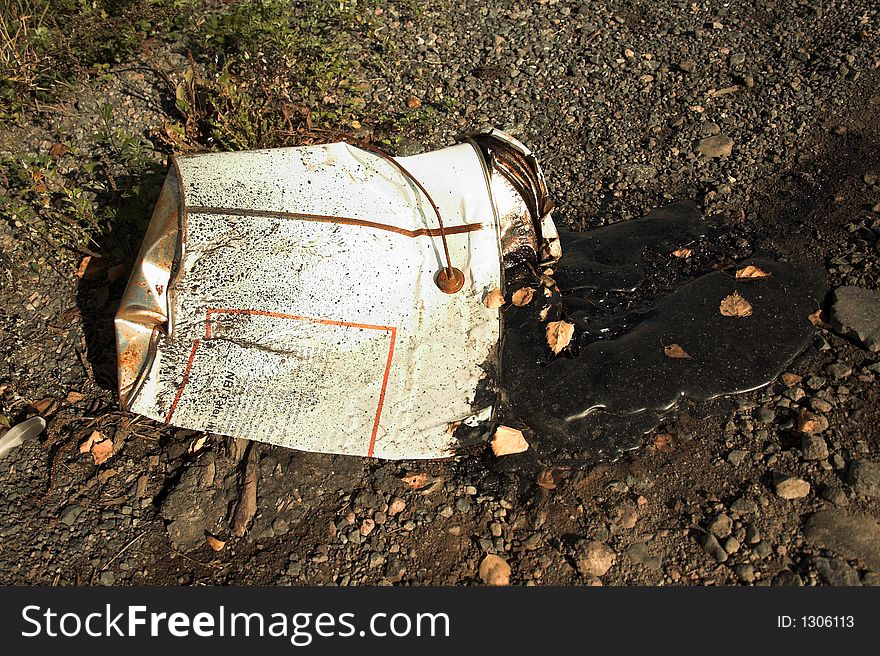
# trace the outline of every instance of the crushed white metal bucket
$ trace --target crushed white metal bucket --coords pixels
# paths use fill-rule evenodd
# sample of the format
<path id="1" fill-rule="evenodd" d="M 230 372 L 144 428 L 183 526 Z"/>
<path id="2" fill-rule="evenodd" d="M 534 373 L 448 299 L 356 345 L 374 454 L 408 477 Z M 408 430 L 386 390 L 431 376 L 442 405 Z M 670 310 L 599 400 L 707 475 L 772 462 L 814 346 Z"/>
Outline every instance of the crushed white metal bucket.
<path id="1" fill-rule="evenodd" d="M 485 293 L 503 285 L 504 247 L 530 233 L 539 257 L 558 257 L 558 241 L 547 201 L 537 216 L 476 141 L 466 141 L 445 149 L 395 160 L 344 143 L 257 151 L 179 157 L 169 172 L 116 320 L 119 388 L 124 407 L 166 424 L 256 440 L 304 450 L 386 458 L 432 458 L 449 456 L 459 444 L 454 434 L 461 424 L 475 426 L 491 418 L 492 396 L 479 393 L 496 365 L 500 328 L 499 311 L 483 305 Z M 446 270 L 442 237 L 447 241 L 450 263 L 464 274 L 463 288 L 448 294 L 438 287 L 437 274 Z M 533 160 L 525 146 L 495 131 L 489 140 Z M 433 201 L 442 217 L 442 231 L 431 205 Z M 543 187 L 539 167 L 532 166 Z"/>

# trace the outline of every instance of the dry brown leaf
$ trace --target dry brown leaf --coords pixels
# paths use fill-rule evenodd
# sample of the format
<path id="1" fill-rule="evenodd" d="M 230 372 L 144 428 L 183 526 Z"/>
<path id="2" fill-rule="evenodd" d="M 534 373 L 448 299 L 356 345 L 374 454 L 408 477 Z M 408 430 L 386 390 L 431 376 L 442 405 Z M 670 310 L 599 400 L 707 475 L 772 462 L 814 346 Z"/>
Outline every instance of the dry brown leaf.
<path id="1" fill-rule="evenodd" d="M 559 484 L 568 474 L 571 468 L 563 466 L 551 466 L 542 470 L 538 476 L 537 480 L 537 484 L 544 489 L 553 490 L 557 488 Z"/>
<path id="2" fill-rule="evenodd" d="M 81 401 L 85 398 L 85 395 L 77 391 L 70 391 L 66 397 L 66 402 L 71 404 L 75 404 Z"/>
<path id="3" fill-rule="evenodd" d="M 99 483 L 103 484 L 118 473 L 118 469 L 112 468 L 99 472 L 97 478 Z"/>
<path id="4" fill-rule="evenodd" d="M 736 291 L 734 293 L 725 297 L 721 302 L 719 308 L 720 312 L 723 316 L 738 317 L 747 317 L 752 315 L 752 305 L 741 295 Z"/>
<path id="5" fill-rule="evenodd" d="M 819 308 L 813 313 L 808 316 L 809 321 L 815 326 L 820 326 L 824 325 L 822 310 L 823 309 Z"/>
<path id="6" fill-rule="evenodd" d="M 501 557 L 493 554 L 489 554 L 484 557 L 479 566 L 479 575 L 484 584 L 496 586 L 505 586 L 509 585 L 511 569 L 508 563 Z"/>
<path id="7" fill-rule="evenodd" d="M 95 465 L 100 465 L 107 461 L 113 454 L 113 441 L 98 430 L 92 432 L 92 433 L 80 447 L 80 453 L 91 453 Z"/>
<path id="8" fill-rule="evenodd" d="M 540 311 L 539 316 L 541 321 L 546 321 L 549 315 L 551 308 L 551 306 L 547 306 Z"/>
<path id="9" fill-rule="evenodd" d="M 545 287 L 554 291 L 558 290 L 555 280 L 547 274 L 542 274 L 540 280 L 541 285 Z"/>
<path id="10" fill-rule="evenodd" d="M 206 541 L 208 545 L 213 551 L 218 552 L 222 550 L 225 546 L 226 542 L 215 537 L 210 535 L 206 535 Z"/>
<path id="11" fill-rule="evenodd" d="M 85 256 L 81 262 L 76 273 L 77 276 L 82 279 L 88 281 L 95 281 L 102 277 L 104 273 L 104 264 L 100 257 Z"/>
<path id="12" fill-rule="evenodd" d="M 52 397 L 48 397 L 33 403 L 32 405 L 40 415 L 47 416 L 53 413 L 57 408 L 57 403 Z"/>
<path id="13" fill-rule="evenodd" d="M 768 277 L 772 274 L 752 265 L 749 265 L 736 271 L 735 276 L 738 279 L 750 279 Z"/>
<path id="14" fill-rule="evenodd" d="M 667 452 L 674 450 L 677 445 L 677 442 L 674 436 L 670 434 L 657 434 L 654 439 L 654 446 L 658 451 Z"/>
<path id="15" fill-rule="evenodd" d="M 428 483 L 429 475 L 425 472 L 419 472 L 417 473 L 409 473 L 402 477 L 401 480 L 404 484 L 413 489 L 419 489 L 424 487 Z"/>
<path id="16" fill-rule="evenodd" d="M 500 289 L 501 288 L 494 288 L 485 295 L 483 302 L 486 307 L 490 309 L 497 309 L 504 305 L 504 297 Z"/>
<path id="17" fill-rule="evenodd" d="M 67 151 L 67 147 L 63 144 L 57 141 L 50 149 L 49 154 L 52 159 L 56 159 L 64 155 Z"/>
<path id="18" fill-rule="evenodd" d="M 692 357 L 677 343 L 673 343 L 668 345 L 664 346 L 664 353 L 667 357 L 677 359 L 688 359 Z"/>
<path id="19" fill-rule="evenodd" d="M 525 287 L 519 289 L 512 294 L 512 302 L 515 306 L 520 307 L 527 305 L 531 302 L 534 296 L 535 290 L 530 287 Z"/>
<path id="20" fill-rule="evenodd" d="M 679 258 L 689 258 L 692 254 L 692 249 L 688 248 L 681 248 L 673 251 L 672 254 L 673 256 Z"/>
<path id="21" fill-rule="evenodd" d="M 507 426 L 499 426 L 496 430 L 491 442 L 492 451 L 496 457 L 520 453 L 528 450 L 529 446 L 521 431 Z"/>
<path id="22" fill-rule="evenodd" d="M 802 376 L 790 372 L 788 373 L 784 373 L 780 376 L 785 385 L 790 388 L 796 385 L 801 382 Z"/>
<path id="23" fill-rule="evenodd" d="M 557 354 L 569 345 L 574 333 L 574 325 L 563 320 L 547 323 L 546 336 L 547 342 L 554 354 Z"/>

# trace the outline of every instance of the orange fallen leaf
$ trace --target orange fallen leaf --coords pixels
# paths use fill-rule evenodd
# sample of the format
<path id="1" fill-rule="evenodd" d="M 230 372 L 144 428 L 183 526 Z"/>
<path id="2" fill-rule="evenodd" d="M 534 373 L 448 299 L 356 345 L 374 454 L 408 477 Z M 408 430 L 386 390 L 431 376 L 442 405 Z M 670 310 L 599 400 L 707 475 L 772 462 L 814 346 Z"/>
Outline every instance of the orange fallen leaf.
<path id="1" fill-rule="evenodd" d="M 747 317 L 752 315 L 752 305 L 741 295 L 735 291 L 734 293 L 725 297 L 721 302 L 719 308 L 720 312 L 723 316 L 738 317 Z"/>
<path id="2" fill-rule="evenodd" d="M 95 464 L 100 465 L 107 461 L 113 454 L 113 441 L 98 430 L 92 432 L 92 433 L 80 447 L 80 453 L 91 453 Z"/>
<path id="3" fill-rule="evenodd" d="M 67 151 L 67 147 L 63 144 L 57 141 L 50 149 L 49 154 L 52 159 L 56 159 L 64 155 Z"/>
<path id="4" fill-rule="evenodd" d="M 820 326 L 824 325 L 822 310 L 823 309 L 819 308 L 813 313 L 808 316 L 809 321 L 815 326 Z"/>
<path id="5" fill-rule="evenodd" d="M 736 271 L 735 276 L 738 279 L 748 279 L 768 277 L 772 274 L 752 265 L 749 265 Z"/>
<path id="6" fill-rule="evenodd" d="M 483 302 L 486 307 L 490 309 L 497 309 L 504 305 L 504 297 L 500 289 L 501 288 L 494 288 L 485 295 Z"/>
<path id="7" fill-rule="evenodd" d="M 549 345 L 554 354 L 557 354 L 568 346 L 574 334 L 574 325 L 563 320 L 548 323 L 546 330 L 546 338 Z"/>
<path id="8" fill-rule="evenodd" d="M 667 357 L 677 359 L 688 359 L 692 357 L 677 343 L 673 343 L 668 345 L 664 346 L 664 353 Z"/>
<path id="9" fill-rule="evenodd" d="M 402 477 L 401 480 L 404 484 L 413 489 L 419 489 L 423 487 L 427 484 L 429 477 L 426 472 L 419 472 L 417 473 L 410 473 Z"/>
<path id="10" fill-rule="evenodd" d="M 529 446 L 521 431 L 507 426 L 499 426 L 496 430 L 491 442 L 491 447 L 495 456 L 500 457 L 500 456 L 516 454 L 528 450 Z"/>
<path id="11" fill-rule="evenodd" d="M 512 294 L 512 302 L 515 306 L 520 307 L 527 305 L 531 302 L 534 296 L 535 290 L 530 287 L 525 287 L 519 289 Z"/>
<path id="12" fill-rule="evenodd" d="M 206 541 L 208 545 L 213 551 L 218 552 L 222 550 L 225 546 L 226 542 L 215 537 L 210 535 L 206 535 Z"/>
<path id="13" fill-rule="evenodd" d="M 692 249 L 688 248 L 680 248 L 672 252 L 672 255 L 678 258 L 689 258 L 692 254 Z"/>
<path id="14" fill-rule="evenodd" d="M 493 554 L 489 554 L 484 557 L 479 566 L 479 575 L 484 584 L 496 586 L 505 586 L 509 585 L 511 569 L 505 559 Z"/>
<path id="15" fill-rule="evenodd" d="M 559 484 L 567 475 L 570 470 L 570 467 L 560 466 L 552 466 L 542 470 L 538 476 L 537 480 L 537 484 L 544 489 L 553 490 L 557 488 Z"/>

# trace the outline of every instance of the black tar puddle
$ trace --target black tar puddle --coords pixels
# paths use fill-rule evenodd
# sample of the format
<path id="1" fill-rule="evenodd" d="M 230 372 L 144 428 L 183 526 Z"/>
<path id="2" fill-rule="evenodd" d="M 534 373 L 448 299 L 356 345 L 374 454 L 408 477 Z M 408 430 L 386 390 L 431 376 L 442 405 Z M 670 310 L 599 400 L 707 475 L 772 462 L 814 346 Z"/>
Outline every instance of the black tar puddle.
<path id="1" fill-rule="evenodd" d="M 664 422 L 664 414 L 684 398 L 699 402 L 760 388 L 772 382 L 807 345 L 815 329 L 808 316 L 817 310 L 825 293 L 824 270 L 814 265 L 786 263 L 758 257 L 731 262 L 735 242 L 725 231 L 702 220 L 694 203 L 683 202 L 652 211 L 646 217 L 581 233 L 561 232 L 563 257 L 551 275 L 561 290 L 548 298 L 535 280 L 522 276 L 508 287 L 536 286 L 535 300 L 525 307 L 512 306 L 505 311 L 501 361 L 500 423 L 524 429 L 531 448 L 526 453 L 498 459 L 500 468 L 517 470 L 538 464 L 586 464 L 614 458 L 643 444 L 645 434 Z M 563 319 L 576 326 L 570 348 L 555 357 L 546 345 L 546 322 Z M 752 305 L 751 317 L 722 316 L 720 301 L 737 291 Z M 752 279 L 735 279 L 735 271 L 751 264 L 771 275 Z M 690 358 L 670 358 L 663 349 L 672 343 L 681 346 Z M 691 248 L 690 258 L 672 256 L 674 249 Z"/>

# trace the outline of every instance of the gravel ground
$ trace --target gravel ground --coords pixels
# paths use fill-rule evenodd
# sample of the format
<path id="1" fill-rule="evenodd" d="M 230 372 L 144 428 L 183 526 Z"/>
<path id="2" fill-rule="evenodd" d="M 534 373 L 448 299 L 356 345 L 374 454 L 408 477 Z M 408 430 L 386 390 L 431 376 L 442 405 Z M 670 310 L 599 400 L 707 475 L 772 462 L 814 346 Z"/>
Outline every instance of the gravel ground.
<path id="1" fill-rule="evenodd" d="M 1 410 L 13 423 L 36 413 L 48 418 L 48 432 L 0 460 L 0 582 L 18 584 L 477 584 L 485 555 L 500 555 L 510 566 L 510 584 L 868 585 L 880 582 L 880 414 L 877 297 L 863 292 L 829 296 L 812 346 L 767 388 L 737 397 L 678 408 L 645 447 L 616 462 L 575 472 L 551 491 L 513 473 L 498 472 L 486 447 L 444 462 L 391 462 L 303 453 L 160 426 L 121 412 L 115 402 L 111 321 L 124 281 L 80 280 L 74 263 L 46 256 L 47 243 L 13 221 L 0 224 Z M 671 200 L 693 198 L 742 234 L 741 252 L 824 265 L 830 288 L 880 289 L 880 14 L 875 2 L 757 1 L 752 3 L 563 1 L 527 3 L 460 3 L 390 23 L 397 46 L 393 61 L 372 79 L 366 108 L 403 108 L 412 96 L 437 109 L 436 120 L 409 133 L 401 153 L 441 147 L 457 134 L 494 124 L 533 147 L 551 184 L 558 224 L 580 229 L 631 219 Z M 160 132 L 171 102 L 160 78 L 123 64 L 114 73 L 71 88 L 51 110 L 23 120 L 0 136 L 2 153 L 48 153 L 61 135 L 85 156 L 99 133 L 121 127 L 146 136 Z M 139 61 L 177 76 L 187 64 L 182 45 L 159 44 L 144 50 Z M 110 190 L 86 190 L 90 203 L 115 203 L 121 189 L 140 183 L 154 196 L 162 170 L 138 180 L 121 173 Z M 98 467 L 77 446 L 95 429 L 113 438 L 114 456 Z M 120 225 L 95 241 L 130 255 L 141 236 Z M 235 537 L 234 513 L 251 496 L 257 513 L 242 537 Z M 115 106 L 109 119 L 99 111 L 109 101 Z M 132 206 L 118 202 L 120 218 Z M 68 170 L 82 165 L 76 152 Z"/>

